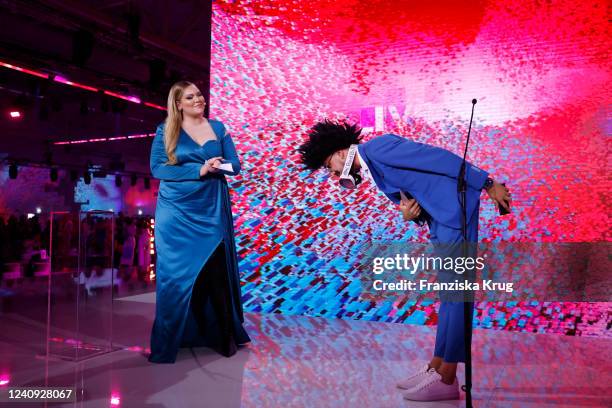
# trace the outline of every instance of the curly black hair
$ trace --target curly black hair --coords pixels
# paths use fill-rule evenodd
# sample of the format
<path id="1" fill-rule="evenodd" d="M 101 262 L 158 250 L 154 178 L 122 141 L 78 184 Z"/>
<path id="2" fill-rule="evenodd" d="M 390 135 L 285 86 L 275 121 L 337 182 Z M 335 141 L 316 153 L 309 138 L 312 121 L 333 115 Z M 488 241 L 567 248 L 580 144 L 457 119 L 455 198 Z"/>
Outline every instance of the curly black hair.
<path id="1" fill-rule="evenodd" d="M 308 140 L 297 149 L 301 156 L 301 161 L 307 168 L 315 170 L 321 168 L 328 157 L 337 151 L 348 148 L 353 144 L 359 144 L 362 138 L 361 133 L 361 129 L 355 124 L 351 125 L 345 122 L 334 122 L 326 119 L 322 122 L 319 122 L 312 127 L 308 134 Z"/>

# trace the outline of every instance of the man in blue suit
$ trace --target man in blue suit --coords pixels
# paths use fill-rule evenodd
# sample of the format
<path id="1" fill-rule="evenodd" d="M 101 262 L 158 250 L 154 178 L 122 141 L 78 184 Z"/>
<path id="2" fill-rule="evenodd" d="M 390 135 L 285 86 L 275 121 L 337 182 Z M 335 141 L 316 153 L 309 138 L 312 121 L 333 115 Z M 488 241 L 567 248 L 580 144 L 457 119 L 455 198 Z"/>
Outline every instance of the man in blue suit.
<path id="1" fill-rule="evenodd" d="M 386 134 L 361 144 L 361 130 L 355 125 L 326 121 L 315 124 L 311 130 L 306 141 L 298 148 L 302 163 L 311 169 L 327 168 L 333 175 L 346 178 L 348 168 L 351 181 L 359 178 L 360 171 L 367 178 L 393 202 L 399 205 L 405 219 L 428 224 L 431 242 L 435 244 L 456 244 L 463 241 L 462 228 L 462 210 L 458 200 L 457 184 L 462 158 L 444 149 L 412 141 L 393 134 Z M 399 388 L 405 390 L 404 398 L 411 400 L 429 401 L 459 398 L 459 388 L 456 377 L 457 363 L 465 362 L 464 323 L 464 310 L 463 303 L 443 301 L 440 306 L 438 326 L 433 357 L 429 363 L 398 384 Z M 480 196 L 482 189 L 486 191 L 497 207 L 510 211 L 511 199 L 508 189 L 491 178 L 487 172 L 466 162 L 466 212 L 468 241 L 476 243 L 478 239 L 478 223 Z M 401 195 L 412 196 L 408 200 Z"/>

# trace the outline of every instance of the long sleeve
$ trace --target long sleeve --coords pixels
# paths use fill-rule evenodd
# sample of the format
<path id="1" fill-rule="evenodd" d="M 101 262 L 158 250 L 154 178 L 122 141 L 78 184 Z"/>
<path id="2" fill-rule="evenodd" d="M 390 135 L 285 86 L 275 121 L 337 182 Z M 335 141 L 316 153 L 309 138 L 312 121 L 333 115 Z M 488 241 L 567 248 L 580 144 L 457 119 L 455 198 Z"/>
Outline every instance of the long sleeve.
<path id="1" fill-rule="evenodd" d="M 236 149 L 230 134 L 226 130 L 224 126 L 223 128 L 222 147 L 224 158 L 227 161 L 231 163 L 234 171 L 231 173 L 225 173 L 231 175 L 238 175 L 241 170 L 241 164 L 239 158 L 237 154 Z"/>
<path id="2" fill-rule="evenodd" d="M 164 129 L 163 124 L 157 127 L 156 133 L 152 145 L 150 159 L 150 167 L 153 177 L 158 179 L 171 181 L 194 180 L 200 180 L 200 169 L 203 164 L 195 163 L 179 163 L 175 165 L 166 164 L 168 159 L 165 148 L 163 137 L 164 137 Z"/>
<path id="3" fill-rule="evenodd" d="M 396 135 L 388 134 L 369 141 L 375 148 L 369 150 L 372 159 L 390 167 L 401 168 L 442 175 L 456 180 L 462 163 L 462 158 L 444 149 L 433 146 L 412 141 Z M 478 190 L 482 189 L 488 176 L 487 172 L 466 161 L 466 177 L 468 186 Z"/>

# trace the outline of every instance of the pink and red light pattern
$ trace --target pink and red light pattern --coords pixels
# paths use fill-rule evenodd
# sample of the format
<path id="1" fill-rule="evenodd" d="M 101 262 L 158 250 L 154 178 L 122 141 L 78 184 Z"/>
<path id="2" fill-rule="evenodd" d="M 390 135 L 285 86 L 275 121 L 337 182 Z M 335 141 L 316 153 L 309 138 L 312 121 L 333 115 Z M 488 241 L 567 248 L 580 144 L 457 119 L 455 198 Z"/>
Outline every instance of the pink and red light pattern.
<path id="1" fill-rule="evenodd" d="M 447 0 L 431 5 L 410 1 L 218 1 L 214 3 L 211 82 L 212 116 L 222 120 L 231 131 L 246 170 L 232 182 L 238 244 L 247 295 L 246 309 L 329 316 L 436 324 L 436 307 L 418 304 L 399 309 L 396 303 L 384 316 L 376 316 L 377 305 L 368 303 L 356 311 L 349 306 L 360 298 L 346 293 L 350 281 L 351 249 L 368 240 L 427 240 L 427 230 L 401 223 L 398 210 L 371 186 L 363 185 L 357 192 L 345 193 L 323 174 L 301 171 L 295 150 L 310 126 L 322 118 L 347 118 L 361 123 L 370 137 L 392 132 L 461 153 L 467 130 L 472 98 L 478 99 L 468 159 L 509 184 L 514 198 L 514 214 L 499 218 L 489 200 L 482 196 L 480 239 L 489 242 L 510 241 L 562 242 L 611 241 L 609 225 L 611 126 L 610 39 L 606 2 L 588 1 L 513 2 L 487 1 L 464 3 Z M 610 303 L 540 303 L 511 306 L 479 304 L 477 318 L 482 327 L 573 334 L 610 335 Z M 309 304 L 293 309 L 300 289 L 317 294 Z M 339 286 L 330 292 L 329 283 L 339 278 Z"/>

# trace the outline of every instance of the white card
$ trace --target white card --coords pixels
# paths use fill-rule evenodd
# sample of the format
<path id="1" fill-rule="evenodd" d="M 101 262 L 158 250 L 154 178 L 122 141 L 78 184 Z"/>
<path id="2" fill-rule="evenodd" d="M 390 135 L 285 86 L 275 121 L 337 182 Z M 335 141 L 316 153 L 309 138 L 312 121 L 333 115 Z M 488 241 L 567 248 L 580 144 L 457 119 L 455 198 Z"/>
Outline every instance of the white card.
<path id="1" fill-rule="evenodd" d="M 218 166 L 216 168 L 223 171 L 229 172 L 233 172 L 233 167 L 231 163 L 227 162 L 226 163 L 222 163 Z"/>

